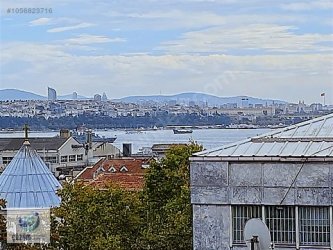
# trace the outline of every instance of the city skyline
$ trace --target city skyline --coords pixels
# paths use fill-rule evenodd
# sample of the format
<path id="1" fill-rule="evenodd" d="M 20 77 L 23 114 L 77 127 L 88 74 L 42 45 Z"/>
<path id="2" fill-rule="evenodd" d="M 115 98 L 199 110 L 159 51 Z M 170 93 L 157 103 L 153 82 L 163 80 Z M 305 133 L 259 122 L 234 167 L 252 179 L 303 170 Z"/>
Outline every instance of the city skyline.
<path id="1" fill-rule="evenodd" d="M 48 1 L 17 1 L 13 2 L 5 0 L 1 6 L 1 89 L 15 88 L 44 95 L 46 87 L 50 85 L 62 94 L 69 94 L 75 91 L 84 96 L 92 96 L 96 93 L 105 93 L 111 99 L 137 95 L 169 95 L 185 92 L 197 92 L 225 96 L 236 96 L 243 95 L 297 102 L 300 97 L 308 103 L 322 103 L 321 93 L 326 93 L 326 104 L 333 104 L 333 75 L 332 62 L 333 22 L 331 13 L 333 9 L 333 1 L 268 1 L 264 2 L 255 0 L 245 1 L 236 0 L 216 1 L 206 0 L 158 1 L 130 1 L 125 3 L 102 1 L 84 3 L 74 0 Z M 53 13 L 41 14 L 30 14 L 8 13 L 8 9 L 22 8 L 51 8 Z"/>

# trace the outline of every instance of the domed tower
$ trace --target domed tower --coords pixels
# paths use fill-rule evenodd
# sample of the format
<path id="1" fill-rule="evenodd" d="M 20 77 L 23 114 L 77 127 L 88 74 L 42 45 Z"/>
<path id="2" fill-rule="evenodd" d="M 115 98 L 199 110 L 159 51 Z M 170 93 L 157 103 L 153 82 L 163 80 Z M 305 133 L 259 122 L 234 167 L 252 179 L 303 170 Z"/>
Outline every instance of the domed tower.
<path id="1" fill-rule="evenodd" d="M 7 209 L 16 208 L 48 208 L 55 207 L 60 205 L 60 199 L 56 193 L 59 188 L 61 188 L 61 185 L 34 149 L 32 148 L 28 139 L 28 127 L 25 125 L 25 140 L 20 149 L 1 175 L 0 176 L 0 198 L 7 201 L 6 207 Z"/>

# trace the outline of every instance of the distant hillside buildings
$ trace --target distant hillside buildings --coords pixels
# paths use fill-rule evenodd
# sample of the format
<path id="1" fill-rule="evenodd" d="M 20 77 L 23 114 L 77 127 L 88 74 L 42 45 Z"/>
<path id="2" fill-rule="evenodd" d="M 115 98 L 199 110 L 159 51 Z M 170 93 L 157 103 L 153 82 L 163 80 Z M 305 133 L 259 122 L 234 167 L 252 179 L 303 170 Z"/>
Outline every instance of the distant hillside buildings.
<path id="1" fill-rule="evenodd" d="M 14 117 L 12 121 L 0 124 L 0 128 L 14 128 L 21 125 L 16 124 L 15 118 L 36 118 L 55 119 L 67 117 L 69 118 L 61 121 L 61 126 L 56 126 L 53 128 L 61 128 L 65 121 L 67 127 L 74 123 L 68 121 L 71 117 L 86 116 L 98 116 L 114 118 L 130 118 L 136 124 L 129 125 L 129 119 L 115 126 L 113 120 L 102 126 L 125 127 L 146 127 L 176 125 L 218 125 L 222 126 L 233 125 L 254 125 L 260 127 L 266 127 L 270 125 L 287 125 L 331 112 L 333 105 L 330 106 L 317 103 L 306 105 L 303 100 L 296 104 L 290 103 L 272 102 L 269 104 L 255 103 L 247 97 L 241 98 L 241 102 L 232 102 L 219 105 L 213 105 L 205 101 L 194 99 L 174 99 L 160 102 L 143 100 L 137 103 L 132 103 L 108 100 L 106 93 L 94 95 L 93 99 L 80 99 L 76 91 L 71 95 L 66 96 L 68 100 L 59 100 L 55 89 L 48 87 L 48 100 L 32 100 L 0 101 L 0 117 Z M 156 118 L 155 123 L 152 123 L 152 118 Z M 178 120 L 170 124 L 170 120 Z M 94 128 L 94 123 L 90 125 Z M 180 117 L 184 118 L 182 121 Z M 138 118 L 137 120 L 131 118 Z"/>
<path id="2" fill-rule="evenodd" d="M 57 93 L 55 89 L 50 87 L 48 87 L 48 101 L 52 101 L 53 102 L 58 100 L 57 95 Z M 101 101 L 105 102 L 108 100 L 107 96 L 105 92 L 104 91 L 102 95 L 98 94 L 95 94 L 93 98 L 94 101 L 101 102 Z M 59 99 L 64 100 L 66 99 L 71 100 L 77 100 L 79 97 L 77 93 L 75 90 L 72 94 L 73 95 L 69 95 L 61 97 L 61 95 Z M 80 97 L 81 99 L 82 97 L 82 96 Z M 85 97 L 84 99 L 86 99 Z M 87 99 L 89 99 L 88 97 Z"/>
<path id="3" fill-rule="evenodd" d="M 94 101 L 100 102 L 102 99 L 101 95 L 97 94 L 95 94 L 94 97 Z"/>
<path id="4" fill-rule="evenodd" d="M 190 114 L 203 117 L 208 117 L 218 115 L 226 115 L 234 119 L 236 123 L 246 121 L 252 123 L 263 117 L 283 117 L 287 119 L 297 116 L 304 118 L 310 118 L 321 114 L 328 113 L 333 110 L 333 106 L 324 106 L 318 103 L 307 105 L 303 102 L 295 104 L 276 104 L 268 106 L 260 104 L 239 106 L 235 103 L 226 104 L 218 106 L 200 106 L 193 102 L 186 104 L 179 104 L 175 102 L 162 105 L 153 104 L 139 104 L 119 102 L 105 101 L 106 95 L 102 96 L 98 94 L 95 95 L 93 100 L 89 99 L 79 100 L 55 100 L 57 96 L 54 89 L 49 88 L 49 101 L 37 100 L 22 100 L 7 102 L 9 101 L 0 101 L 0 117 L 43 117 L 46 119 L 72 116 L 89 115 L 106 116 L 114 118 L 119 117 L 141 117 L 148 116 L 152 117 L 170 115 L 188 115 Z M 72 97 L 77 97 L 75 92 Z"/>

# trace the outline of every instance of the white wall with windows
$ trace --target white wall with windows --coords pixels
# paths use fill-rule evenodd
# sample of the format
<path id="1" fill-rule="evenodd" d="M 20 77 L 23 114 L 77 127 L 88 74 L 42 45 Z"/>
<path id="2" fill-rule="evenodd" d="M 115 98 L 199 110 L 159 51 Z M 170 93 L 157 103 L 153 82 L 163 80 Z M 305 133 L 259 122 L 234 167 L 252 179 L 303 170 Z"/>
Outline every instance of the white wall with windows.
<path id="1" fill-rule="evenodd" d="M 57 149 L 49 149 L 37 150 L 37 153 L 55 175 L 58 176 L 58 172 L 56 170 L 59 166 L 71 168 L 77 166 L 85 166 L 87 161 L 87 155 L 85 154 L 85 150 L 79 142 L 74 139 L 75 138 L 70 137 Z M 0 151 L 0 174 L 10 162 L 13 158 L 17 151 L 18 150 L 7 150 L 3 151 Z"/>

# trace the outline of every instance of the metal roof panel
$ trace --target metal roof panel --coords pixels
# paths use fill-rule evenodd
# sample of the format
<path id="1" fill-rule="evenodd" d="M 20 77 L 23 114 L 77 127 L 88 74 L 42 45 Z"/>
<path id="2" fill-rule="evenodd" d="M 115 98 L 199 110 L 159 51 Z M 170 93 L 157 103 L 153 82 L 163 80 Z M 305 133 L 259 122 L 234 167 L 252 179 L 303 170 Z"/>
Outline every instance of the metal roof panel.
<path id="1" fill-rule="evenodd" d="M 41 207 L 52 207 L 60 205 L 60 200 L 56 193 L 57 189 L 61 188 L 60 184 L 33 148 L 28 143 L 24 143 L 13 159 L 0 176 L 0 197 L 6 200 L 8 208 L 23 208 L 32 207 L 36 208 Z"/>
<path id="2" fill-rule="evenodd" d="M 237 157 L 248 156 L 305 156 L 303 157 L 317 156 L 331 153 L 327 152 L 327 148 L 333 145 L 333 113 L 294 125 L 267 133 L 260 136 L 256 136 L 251 139 L 244 140 L 239 142 L 230 144 L 222 147 L 204 151 L 195 154 L 195 156 L 233 156 Z"/>

